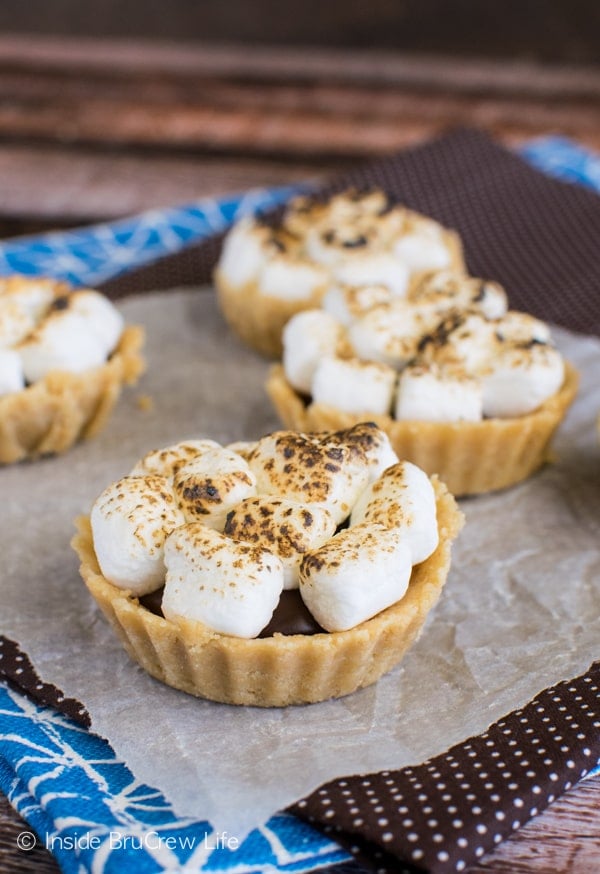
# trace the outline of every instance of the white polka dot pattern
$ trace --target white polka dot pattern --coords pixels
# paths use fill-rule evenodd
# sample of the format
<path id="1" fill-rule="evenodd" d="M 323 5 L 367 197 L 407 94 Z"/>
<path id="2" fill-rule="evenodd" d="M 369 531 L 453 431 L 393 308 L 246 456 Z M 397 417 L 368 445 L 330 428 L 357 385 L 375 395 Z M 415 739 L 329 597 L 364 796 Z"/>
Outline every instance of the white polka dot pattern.
<path id="1" fill-rule="evenodd" d="M 480 735 L 419 766 L 333 781 L 293 806 L 290 811 L 324 830 L 345 846 L 355 848 L 356 859 L 375 860 L 378 872 L 397 872 L 401 863 L 438 874 L 464 870 L 539 812 L 588 773 L 600 760 L 600 661 L 583 676 L 545 690 L 521 710 L 515 711 Z"/>
<path id="2" fill-rule="evenodd" d="M 42 682 L 27 655 L 21 651 L 17 643 L 5 637 L 0 634 L 0 679 L 5 681 L 33 699 L 36 703 L 51 707 L 66 715 L 87 727 L 91 724 L 87 710 L 77 700 L 65 697 L 61 691 L 53 685 Z"/>

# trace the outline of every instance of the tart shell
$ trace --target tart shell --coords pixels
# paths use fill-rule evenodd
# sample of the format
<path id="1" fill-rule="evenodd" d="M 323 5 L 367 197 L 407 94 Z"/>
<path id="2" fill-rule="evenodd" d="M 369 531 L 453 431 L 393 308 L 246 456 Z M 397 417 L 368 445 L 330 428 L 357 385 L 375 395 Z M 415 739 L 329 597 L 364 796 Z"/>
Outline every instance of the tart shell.
<path id="1" fill-rule="evenodd" d="M 343 696 L 373 683 L 398 663 L 419 634 L 428 614 L 439 598 L 449 570 L 451 545 L 463 524 L 463 518 L 452 496 L 443 484 L 434 478 L 440 543 L 432 556 L 413 569 L 408 591 L 402 600 L 349 631 L 287 636 L 276 634 L 270 638 L 243 639 L 216 633 L 197 621 L 182 620 L 176 623 L 150 612 L 129 591 L 118 588 L 102 577 L 94 551 L 89 516 L 76 519 L 78 531 L 71 542 L 81 561 L 80 570 L 85 583 L 124 645 L 129 655 L 156 679 L 190 694 L 223 703 L 268 707 L 317 702 Z"/>
<path id="2" fill-rule="evenodd" d="M 567 362 L 565 380 L 560 390 L 532 413 L 520 417 L 487 419 L 475 422 L 429 422 L 393 420 L 389 415 L 347 413 L 323 404 L 307 403 L 287 381 L 281 364 L 272 366 L 267 383 L 267 391 L 276 410 L 285 427 L 301 431 L 335 431 L 348 428 L 366 419 L 373 421 L 388 434 L 391 444 L 399 457 L 412 462 L 430 474 L 438 474 L 454 495 L 463 496 L 498 490 L 515 484 L 527 478 L 550 459 L 549 445 L 552 437 L 577 394 L 578 372 Z"/>
<path id="3" fill-rule="evenodd" d="M 297 313 L 309 309 L 319 307 L 328 285 L 326 284 L 316 290 L 309 297 L 297 300 L 290 300 L 263 294 L 255 281 L 237 287 L 228 281 L 217 267 L 214 278 L 219 305 L 227 323 L 240 338 L 253 349 L 266 357 L 280 359 L 282 355 L 282 333 L 286 323 Z M 458 233 L 444 228 L 443 239 L 451 254 L 449 269 L 460 272 L 465 271 L 465 266 L 461 242 Z M 411 279 L 411 285 L 415 285 L 424 274 L 416 272 Z"/>
<path id="4" fill-rule="evenodd" d="M 117 347 L 105 364 L 78 374 L 61 371 L 53 371 L 39 381 L 19 392 L 0 397 L 0 463 L 6 464 L 50 454 L 66 452 L 77 440 L 93 437 L 104 427 L 124 385 L 135 383 L 146 367 L 141 353 L 144 337 L 143 328 L 136 326 L 126 326 Z"/>

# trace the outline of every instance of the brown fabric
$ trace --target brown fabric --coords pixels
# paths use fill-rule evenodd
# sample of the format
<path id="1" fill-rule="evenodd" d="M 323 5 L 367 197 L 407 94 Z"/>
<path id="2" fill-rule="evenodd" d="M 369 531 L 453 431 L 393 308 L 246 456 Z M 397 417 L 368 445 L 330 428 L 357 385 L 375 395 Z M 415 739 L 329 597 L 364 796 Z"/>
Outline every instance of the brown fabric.
<path id="1" fill-rule="evenodd" d="M 506 285 L 512 308 L 525 310 L 573 330 L 600 334 L 600 296 L 597 290 L 600 277 L 600 264 L 597 255 L 600 232 L 600 197 L 582 187 L 549 178 L 479 131 L 461 128 L 436 140 L 373 163 L 362 165 L 333 179 L 322 192 L 340 191 L 351 185 L 361 188 L 381 186 L 394 198 L 458 230 L 464 240 L 467 265 L 473 274 L 496 279 Z M 220 248 L 220 236 L 105 283 L 103 290 L 114 297 L 134 292 L 209 282 Z"/>
<path id="2" fill-rule="evenodd" d="M 45 683 L 41 680 L 27 654 L 22 651 L 17 643 L 0 634 L 0 680 L 7 683 L 18 691 L 25 694 L 36 703 L 44 706 L 51 707 L 86 727 L 90 727 L 91 721 L 88 713 L 85 707 L 75 699 L 65 697 L 61 690 L 51 684 Z"/>
<path id="3" fill-rule="evenodd" d="M 373 861 L 378 871 L 397 872 L 399 859 L 436 874 L 461 871 L 507 837 L 589 772 L 600 759 L 600 662 L 595 663 L 585 675 L 547 689 L 526 706 L 492 725 L 484 734 L 474 737 L 417 767 L 332 781 L 290 808 L 290 812 L 310 822 L 353 851 L 361 862 Z"/>

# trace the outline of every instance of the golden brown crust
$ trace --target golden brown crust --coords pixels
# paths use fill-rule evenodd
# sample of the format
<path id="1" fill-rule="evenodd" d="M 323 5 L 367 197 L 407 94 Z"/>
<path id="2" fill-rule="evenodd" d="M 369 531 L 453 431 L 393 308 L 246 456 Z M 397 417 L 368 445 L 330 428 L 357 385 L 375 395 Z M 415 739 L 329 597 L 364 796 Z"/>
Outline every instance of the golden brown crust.
<path id="1" fill-rule="evenodd" d="M 285 325 L 293 315 L 303 310 L 319 307 L 326 289 L 324 285 L 309 297 L 298 300 L 290 300 L 266 295 L 261 292 L 256 282 L 247 283 L 241 286 L 234 286 L 225 279 L 221 271 L 217 269 L 214 276 L 218 300 L 222 312 L 229 325 L 244 342 L 264 356 L 271 358 L 281 357 L 282 351 L 281 335 Z"/>
<path id="2" fill-rule="evenodd" d="M 431 557 L 413 569 L 408 591 L 403 600 L 349 631 L 311 635 L 276 636 L 248 640 L 215 633 L 198 622 L 184 621 L 174 623 L 152 613 L 139 604 L 138 599 L 108 582 L 101 574 L 94 551 L 89 517 L 80 517 L 76 522 L 78 532 L 71 542 L 81 561 L 80 570 L 86 585 L 119 636 L 131 658 L 160 681 L 193 695 L 225 703 L 261 706 L 282 706 L 320 701 L 345 695 L 373 683 L 398 663 L 419 634 L 429 612 L 438 600 L 449 570 L 451 545 L 463 525 L 463 516 L 445 486 L 435 479 L 440 544 Z"/>
<path id="3" fill-rule="evenodd" d="M 309 297 L 299 300 L 290 300 L 266 295 L 260 291 L 256 282 L 247 283 L 241 286 L 235 286 L 226 280 L 222 272 L 217 268 L 214 275 L 218 301 L 222 312 L 228 324 L 242 340 L 265 357 L 276 359 L 282 356 L 282 332 L 285 325 L 296 313 L 309 309 L 319 307 L 328 285 L 321 286 Z M 443 238 L 451 253 L 451 262 L 449 269 L 464 273 L 465 267 L 460 236 L 452 230 L 444 229 Z M 417 284 L 425 273 L 415 273 L 411 278 L 411 287 Z"/>
<path id="4" fill-rule="evenodd" d="M 445 482 L 452 493 L 459 496 L 486 492 L 504 488 L 525 479 L 549 460 L 548 451 L 550 440 L 576 395 L 578 384 L 578 372 L 567 362 L 565 380 L 561 389 L 534 412 L 520 417 L 503 419 L 486 419 L 475 422 L 440 423 L 395 420 L 386 415 L 350 414 L 322 404 L 306 404 L 287 381 L 280 365 L 273 365 L 267 383 L 267 391 L 284 426 L 301 431 L 326 431 L 346 429 L 366 419 L 373 421 L 388 434 L 392 445 L 399 457 L 415 463 L 430 475 L 436 474 Z"/>
<path id="5" fill-rule="evenodd" d="M 51 372 L 43 379 L 19 392 L 0 397 L 0 462 L 5 464 L 49 454 L 62 453 L 80 439 L 87 439 L 97 434 L 104 426 L 124 384 L 133 384 L 144 370 L 145 364 L 141 352 L 144 336 L 143 329 L 137 326 L 129 326 L 124 329 L 117 348 L 105 364 L 79 374 L 57 371 Z"/>

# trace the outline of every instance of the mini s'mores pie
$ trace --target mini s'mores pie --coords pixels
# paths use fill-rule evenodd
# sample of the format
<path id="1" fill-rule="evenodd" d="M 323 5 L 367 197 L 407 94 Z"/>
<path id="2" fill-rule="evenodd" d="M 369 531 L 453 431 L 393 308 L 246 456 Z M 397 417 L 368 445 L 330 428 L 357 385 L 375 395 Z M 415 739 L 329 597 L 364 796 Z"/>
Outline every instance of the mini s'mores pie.
<path id="1" fill-rule="evenodd" d="M 337 291 L 327 312 L 329 336 L 337 339 L 317 354 L 316 345 L 300 389 L 287 372 L 287 362 L 296 360 L 297 319 L 312 320 L 313 310 L 291 318 L 285 330 L 283 364 L 272 368 L 266 388 L 284 425 L 304 431 L 347 428 L 364 418 L 372 418 L 386 432 L 396 453 L 432 474 L 436 472 L 456 495 L 467 495 L 503 488 L 526 478 L 547 460 L 549 442 L 577 392 L 577 374 L 554 347 L 549 326 L 533 316 L 507 309 L 506 295 L 500 284 L 446 271 L 424 275 L 405 298 L 373 299 L 372 306 L 352 306 L 355 299 Z"/>
<path id="2" fill-rule="evenodd" d="M 326 309 L 336 315 L 335 308 L 354 311 L 364 305 L 364 294 L 355 302 L 343 300 L 346 290 L 377 286 L 379 298 L 404 298 L 422 275 L 431 270 L 465 270 L 459 236 L 428 218 L 398 205 L 391 204 L 385 194 L 378 190 L 362 193 L 350 190 L 324 202 L 304 197 L 293 200 L 278 221 L 269 224 L 258 218 L 243 218 L 226 237 L 215 275 L 219 301 L 226 320 L 243 340 L 263 354 L 277 358 L 282 352 L 282 330 L 291 317 L 300 311 L 317 308 L 327 298 Z"/>
<path id="3" fill-rule="evenodd" d="M 81 573 L 88 587 L 134 659 L 159 680 L 195 695 L 227 703 L 272 706 L 314 702 L 347 694 L 372 683 L 394 666 L 419 634 L 428 613 L 438 599 L 448 573 L 451 545 L 462 524 L 462 516 L 446 487 L 411 464 L 399 461 L 384 433 L 372 423 L 362 423 L 349 430 L 316 435 L 281 431 L 242 446 L 234 465 L 232 447 L 205 446 L 212 441 L 189 441 L 147 454 L 124 478 L 108 486 L 95 502 L 89 517 L 79 519 L 73 544 L 81 560 Z M 223 526 L 200 514 L 177 485 L 189 469 L 203 473 L 231 469 L 251 473 L 255 494 L 238 494 L 232 507 L 218 486 L 226 514 Z"/>
<path id="4" fill-rule="evenodd" d="M 124 384 L 133 384 L 145 368 L 141 353 L 143 334 L 141 327 L 125 326 L 121 315 L 108 299 L 90 288 L 72 292 L 65 284 L 48 279 L 34 279 L 15 276 L 0 280 L 0 463 L 9 463 L 43 455 L 63 452 L 79 439 L 92 437 L 104 426 Z"/>

